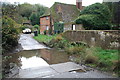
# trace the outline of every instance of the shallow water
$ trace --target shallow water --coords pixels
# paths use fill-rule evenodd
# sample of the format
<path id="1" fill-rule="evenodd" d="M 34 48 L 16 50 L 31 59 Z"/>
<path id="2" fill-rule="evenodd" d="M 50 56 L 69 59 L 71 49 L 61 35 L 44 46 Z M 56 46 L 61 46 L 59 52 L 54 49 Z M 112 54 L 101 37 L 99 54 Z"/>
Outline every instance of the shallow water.
<path id="1" fill-rule="evenodd" d="M 12 57 L 13 58 L 8 59 L 7 63 L 6 64 L 12 63 L 16 64 L 19 68 L 23 69 L 37 67 L 42 67 L 49 66 L 51 64 L 55 64 L 59 63 L 68 62 L 69 60 L 69 55 L 63 51 L 61 51 L 53 49 L 43 49 L 39 50 L 35 50 L 23 51 L 13 54 L 8 55 Z"/>
<path id="2" fill-rule="evenodd" d="M 26 69 L 30 68 L 31 69 L 35 67 L 40 67 L 38 68 L 42 67 L 40 68 L 44 67 L 43 68 L 48 66 L 52 64 L 56 64 L 61 63 L 68 62 L 72 59 L 75 59 L 73 58 L 77 56 L 69 55 L 64 51 L 62 51 L 54 49 L 42 49 L 40 50 L 35 50 L 23 51 L 13 54 L 8 55 L 13 57 L 12 58 L 8 59 L 5 64 L 6 64 L 8 67 L 10 63 L 15 63 L 13 64 L 17 65 L 18 68 L 22 69 Z M 81 78 L 96 78 L 100 76 L 101 78 L 105 78 L 112 77 L 111 75 L 102 73 L 95 70 L 93 72 L 92 70 L 90 71 L 84 72 L 80 70 L 72 70 L 72 72 L 63 73 L 60 75 L 58 75 L 52 76 L 56 78 L 62 77 L 69 78 L 70 76 L 74 78 L 76 77 L 76 75 Z M 51 76 L 50 76 L 51 78 L 53 77 Z"/>

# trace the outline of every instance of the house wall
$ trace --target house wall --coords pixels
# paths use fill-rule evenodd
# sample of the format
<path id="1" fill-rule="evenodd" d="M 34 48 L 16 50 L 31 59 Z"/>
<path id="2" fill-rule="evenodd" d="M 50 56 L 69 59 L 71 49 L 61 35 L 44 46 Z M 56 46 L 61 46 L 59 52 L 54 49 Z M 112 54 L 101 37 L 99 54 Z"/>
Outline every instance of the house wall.
<path id="1" fill-rule="evenodd" d="M 100 47 L 104 49 L 120 49 L 120 31 L 118 30 L 106 30 L 108 31 L 100 30 L 82 30 L 80 31 L 67 31 L 64 33 L 64 37 L 68 40 L 72 42 L 84 42 L 90 46 L 90 47 L 94 46 L 92 47 Z"/>
<path id="2" fill-rule="evenodd" d="M 70 30 L 72 30 L 73 23 L 67 23 L 69 24 L 64 24 L 64 32 Z M 81 24 L 74 24 L 75 26 L 75 30 L 84 30 L 83 25 Z"/>
<path id="3" fill-rule="evenodd" d="M 72 30 L 72 24 L 64 24 L 64 32 L 70 30 Z"/>
<path id="4" fill-rule="evenodd" d="M 44 34 L 44 31 L 47 30 L 46 26 L 47 28 L 47 25 L 49 30 L 50 26 L 50 16 L 44 16 L 46 17 L 41 17 L 40 20 L 40 34 Z M 48 17 L 48 19 L 45 18 Z"/>

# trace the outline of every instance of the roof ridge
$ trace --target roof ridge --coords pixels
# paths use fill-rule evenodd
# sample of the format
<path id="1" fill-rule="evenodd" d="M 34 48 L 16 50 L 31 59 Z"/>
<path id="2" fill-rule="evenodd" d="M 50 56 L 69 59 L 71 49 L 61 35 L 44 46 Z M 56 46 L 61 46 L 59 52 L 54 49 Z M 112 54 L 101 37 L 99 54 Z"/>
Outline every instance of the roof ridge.
<path id="1" fill-rule="evenodd" d="M 51 7 L 53 6 L 53 5 L 59 3 L 57 4 L 62 4 L 66 5 L 77 6 L 74 4 L 70 4 L 59 2 L 55 2 Z"/>

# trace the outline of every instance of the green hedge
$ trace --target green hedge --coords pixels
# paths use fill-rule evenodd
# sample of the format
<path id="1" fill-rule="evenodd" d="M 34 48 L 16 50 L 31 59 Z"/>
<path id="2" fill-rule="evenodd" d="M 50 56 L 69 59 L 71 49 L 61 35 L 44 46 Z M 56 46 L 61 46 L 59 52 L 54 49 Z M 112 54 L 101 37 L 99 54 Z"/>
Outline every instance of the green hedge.
<path id="1" fill-rule="evenodd" d="M 111 24 L 110 20 L 111 18 L 111 14 L 109 8 L 103 4 L 98 3 L 94 3 L 96 4 L 93 4 L 87 7 L 82 10 L 79 17 L 75 20 L 76 24 L 83 24 L 83 26 L 85 29 L 96 30 L 107 30 L 111 29 Z"/>

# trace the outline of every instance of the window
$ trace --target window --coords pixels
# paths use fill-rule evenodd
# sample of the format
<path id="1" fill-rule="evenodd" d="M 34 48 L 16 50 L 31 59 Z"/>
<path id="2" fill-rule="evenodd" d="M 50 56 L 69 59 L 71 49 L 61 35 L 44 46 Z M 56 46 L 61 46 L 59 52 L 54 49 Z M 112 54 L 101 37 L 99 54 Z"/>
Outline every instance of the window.
<path id="1" fill-rule="evenodd" d="M 49 26 L 46 26 L 46 30 L 49 30 Z"/>
<path id="2" fill-rule="evenodd" d="M 75 30 L 75 25 L 72 25 L 72 30 Z"/>
<path id="3" fill-rule="evenodd" d="M 47 20 L 50 18 L 46 17 L 46 21 Z"/>

